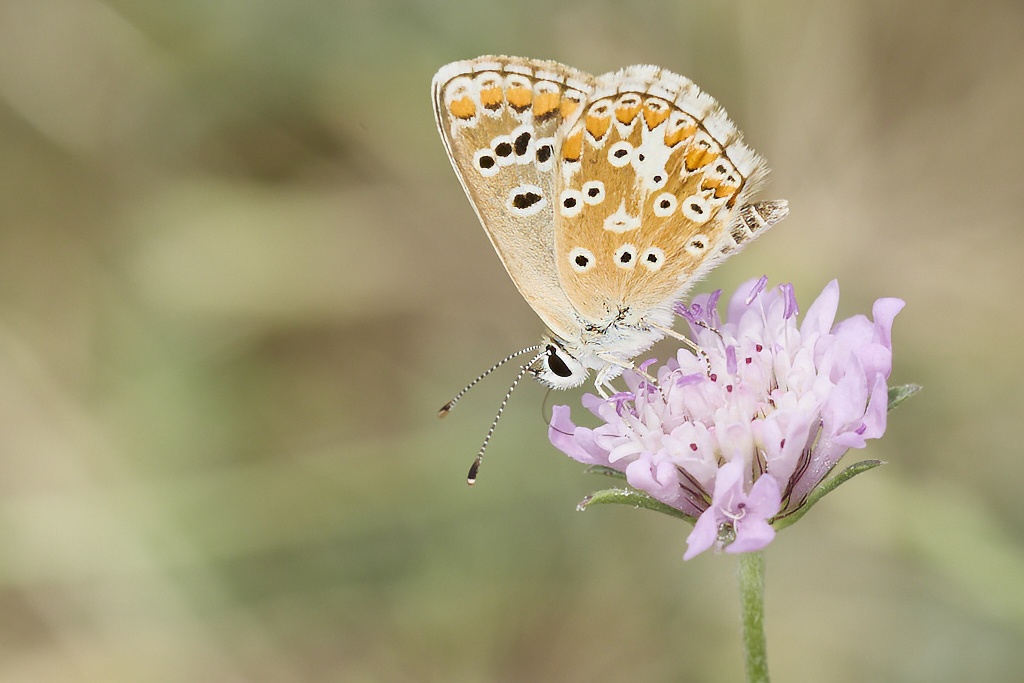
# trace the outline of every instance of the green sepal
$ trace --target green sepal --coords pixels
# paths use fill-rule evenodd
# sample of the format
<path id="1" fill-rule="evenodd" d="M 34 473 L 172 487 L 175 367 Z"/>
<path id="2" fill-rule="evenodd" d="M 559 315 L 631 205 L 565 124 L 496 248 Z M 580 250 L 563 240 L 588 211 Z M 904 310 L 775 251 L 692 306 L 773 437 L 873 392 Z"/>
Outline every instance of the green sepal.
<path id="1" fill-rule="evenodd" d="M 624 472 L 617 470 L 613 468 L 601 465 L 591 465 L 585 468 L 584 472 L 588 474 L 598 474 L 618 479 L 625 480 L 626 476 Z"/>
<path id="2" fill-rule="evenodd" d="M 912 384 L 889 387 L 888 391 L 888 402 L 887 411 L 891 411 L 908 398 L 923 389 L 922 385 Z"/>
<path id="3" fill-rule="evenodd" d="M 776 530 L 780 530 L 790 525 L 799 519 L 816 503 L 827 494 L 855 476 L 886 463 L 880 460 L 864 460 L 849 466 L 837 475 L 825 481 L 811 491 L 806 500 L 798 509 L 788 516 L 773 521 L 772 525 Z"/>
<path id="4" fill-rule="evenodd" d="M 693 524 L 696 518 L 657 500 L 645 493 L 631 488 L 614 488 L 596 492 L 583 499 L 577 506 L 577 510 L 582 511 L 595 504 L 619 504 L 656 511 L 678 518 L 683 519 Z"/>

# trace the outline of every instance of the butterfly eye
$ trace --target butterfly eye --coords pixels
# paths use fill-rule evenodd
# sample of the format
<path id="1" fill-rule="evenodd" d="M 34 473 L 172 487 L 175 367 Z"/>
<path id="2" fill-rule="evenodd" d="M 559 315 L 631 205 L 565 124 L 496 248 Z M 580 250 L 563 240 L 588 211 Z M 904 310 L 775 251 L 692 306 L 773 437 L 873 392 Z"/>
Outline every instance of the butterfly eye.
<path id="1" fill-rule="evenodd" d="M 703 197 L 699 195 L 693 195 L 682 200 L 682 211 L 685 217 L 696 223 L 702 224 L 708 221 L 710 217 L 711 208 L 709 202 Z"/>
<path id="2" fill-rule="evenodd" d="M 578 386 L 586 379 L 588 372 L 585 366 L 558 342 L 550 342 L 545 345 L 545 356 L 540 367 L 533 371 L 534 375 L 541 383 L 553 388 L 564 389 Z"/>
<path id="3" fill-rule="evenodd" d="M 657 271 L 662 267 L 665 257 L 663 250 L 657 247 L 651 247 L 644 251 L 641 257 L 641 262 L 651 271 Z"/>
<path id="4" fill-rule="evenodd" d="M 616 266 L 623 269 L 632 269 L 636 264 L 636 248 L 631 244 L 624 244 L 617 249 L 614 254 L 614 261 Z"/>
<path id="5" fill-rule="evenodd" d="M 556 376 L 564 378 L 572 376 L 572 371 L 565 362 L 558 354 L 556 348 L 548 344 L 547 349 L 548 353 L 547 358 L 547 363 L 549 368 Z"/>
<path id="6" fill-rule="evenodd" d="M 605 187 L 603 182 L 596 180 L 592 180 L 583 184 L 582 189 L 582 193 L 583 201 L 589 205 L 595 205 L 601 203 L 605 197 Z"/>
<path id="7" fill-rule="evenodd" d="M 624 167 L 630 163 L 634 149 L 630 143 L 625 141 L 619 141 L 611 146 L 608 153 L 608 161 L 614 167 Z"/>
<path id="8" fill-rule="evenodd" d="M 585 196 L 579 190 L 569 189 L 562 192 L 559 201 L 559 211 L 563 216 L 570 217 L 578 215 L 582 210 L 584 206 Z"/>
<path id="9" fill-rule="evenodd" d="M 653 208 L 654 215 L 660 217 L 667 217 L 672 215 L 676 210 L 678 202 L 675 196 L 668 191 L 659 195 L 654 199 Z"/>
<path id="10" fill-rule="evenodd" d="M 490 177 L 496 175 L 500 170 L 493 152 L 489 149 L 482 149 L 475 152 L 473 164 L 484 177 Z"/>
<path id="11" fill-rule="evenodd" d="M 586 249 L 578 247 L 570 252 L 569 257 L 570 265 L 576 272 L 581 273 L 585 272 L 592 268 L 595 262 L 593 253 Z"/>

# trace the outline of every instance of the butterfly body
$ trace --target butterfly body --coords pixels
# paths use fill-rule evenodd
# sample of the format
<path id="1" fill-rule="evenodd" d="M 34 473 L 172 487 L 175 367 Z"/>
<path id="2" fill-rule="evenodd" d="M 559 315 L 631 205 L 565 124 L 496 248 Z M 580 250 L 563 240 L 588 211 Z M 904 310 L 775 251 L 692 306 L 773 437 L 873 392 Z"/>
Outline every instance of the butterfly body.
<path id="1" fill-rule="evenodd" d="M 632 365 L 632 360 L 670 332 L 674 304 L 715 265 L 787 214 L 785 201 L 747 203 L 768 171 L 762 159 L 747 146 L 721 107 L 686 78 L 654 66 L 634 66 L 597 77 L 554 62 L 508 57 L 488 56 L 444 66 L 433 79 L 434 112 L 449 158 L 495 249 L 516 286 L 550 331 L 533 371 L 538 380 L 555 388 L 578 386 L 595 369 L 599 389 Z"/>

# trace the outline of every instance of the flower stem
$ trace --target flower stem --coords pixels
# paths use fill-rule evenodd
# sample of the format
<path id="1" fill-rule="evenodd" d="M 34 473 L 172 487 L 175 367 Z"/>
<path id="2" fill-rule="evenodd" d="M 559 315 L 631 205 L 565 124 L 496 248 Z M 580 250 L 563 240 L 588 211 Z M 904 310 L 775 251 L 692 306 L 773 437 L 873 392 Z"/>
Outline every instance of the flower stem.
<path id="1" fill-rule="evenodd" d="M 766 641 L 764 627 L 764 563 L 763 552 L 740 553 L 738 574 L 740 594 L 745 658 L 748 683 L 769 683 Z"/>

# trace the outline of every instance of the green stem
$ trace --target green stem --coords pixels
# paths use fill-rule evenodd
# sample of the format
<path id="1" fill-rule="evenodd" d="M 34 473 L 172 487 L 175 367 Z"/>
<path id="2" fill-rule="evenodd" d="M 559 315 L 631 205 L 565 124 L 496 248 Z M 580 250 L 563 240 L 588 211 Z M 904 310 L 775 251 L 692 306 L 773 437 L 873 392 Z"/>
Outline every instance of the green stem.
<path id="1" fill-rule="evenodd" d="M 740 592 L 744 648 L 748 683 L 769 683 L 766 641 L 764 627 L 764 563 L 763 552 L 740 554 L 738 575 Z"/>

